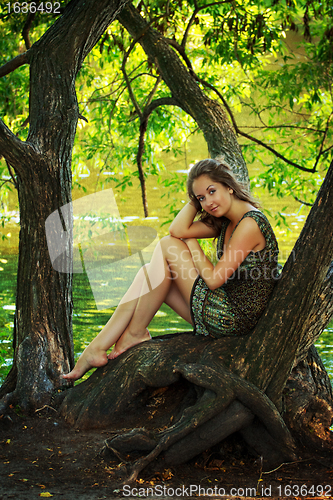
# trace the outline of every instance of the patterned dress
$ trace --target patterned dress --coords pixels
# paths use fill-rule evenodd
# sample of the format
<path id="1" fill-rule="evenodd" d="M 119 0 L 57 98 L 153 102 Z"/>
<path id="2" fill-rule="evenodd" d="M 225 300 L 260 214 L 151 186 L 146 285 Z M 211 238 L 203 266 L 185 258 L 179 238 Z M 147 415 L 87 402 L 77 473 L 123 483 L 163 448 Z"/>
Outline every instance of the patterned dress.
<path id="1" fill-rule="evenodd" d="M 245 213 L 234 229 L 245 217 L 251 217 L 256 221 L 266 241 L 265 249 L 255 252 L 251 251 L 231 277 L 220 287 L 214 290 L 210 290 L 202 278 L 198 277 L 193 286 L 191 296 L 191 313 L 193 322 L 195 326 L 195 333 L 199 335 L 208 335 L 216 338 L 228 335 L 237 336 L 247 334 L 253 329 L 266 306 L 279 276 L 277 260 L 279 251 L 277 242 L 272 228 L 265 215 L 258 211 L 254 210 Z M 229 220 L 225 219 L 222 225 L 221 232 L 217 242 L 217 257 L 222 258 L 225 235 Z"/>

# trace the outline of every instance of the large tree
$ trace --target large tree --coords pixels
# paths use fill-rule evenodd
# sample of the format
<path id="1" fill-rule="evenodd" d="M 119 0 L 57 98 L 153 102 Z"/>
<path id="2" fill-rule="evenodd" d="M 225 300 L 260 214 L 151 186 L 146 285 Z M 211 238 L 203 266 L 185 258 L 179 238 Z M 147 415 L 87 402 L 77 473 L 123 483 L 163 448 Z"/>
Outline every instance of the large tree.
<path id="1" fill-rule="evenodd" d="M 248 1 L 247 9 L 234 3 L 222 2 L 199 6 L 195 1 L 182 41 L 166 36 L 168 30 L 163 23 L 176 23 L 177 10 L 163 4 L 152 6 L 141 2 L 138 9 L 127 1 L 72 0 L 43 36 L 23 53 L 0 68 L 0 75 L 5 76 L 26 63 L 30 66 L 29 133 L 25 140 L 20 139 L 0 120 L 0 150 L 18 188 L 21 220 L 17 296 L 14 336 L 14 364 L 1 390 L 3 413 L 10 404 L 19 404 L 24 411 L 49 403 L 55 389 L 63 385 L 61 376 L 73 363 L 71 320 L 71 271 L 59 273 L 52 267 L 46 244 L 45 221 L 50 214 L 71 201 L 71 157 L 77 121 L 80 116 L 75 90 L 75 80 L 83 61 L 115 18 L 132 38 L 127 49 L 117 31 L 112 37 L 123 54 L 121 69 L 134 111 L 140 121 L 137 160 L 144 204 L 146 204 L 142 164 L 145 134 L 151 114 L 162 106 L 175 106 L 190 116 L 203 133 L 212 156 L 223 155 L 241 178 L 247 181 L 247 171 L 236 133 L 257 142 L 294 168 L 316 171 L 319 161 L 327 161 L 330 150 L 328 144 L 330 115 L 308 131 L 317 141 L 315 159 L 310 169 L 302 159 L 298 165 L 290 150 L 286 155 L 241 130 L 223 93 L 197 73 L 186 52 L 186 44 L 191 27 L 202 22 L 200 14 L 204 9 L 215 9 L 217 22 L 207 34 L 206 41 L 219 47 L 219 57 L 228 59 L 228 45 L 234 44 L 234 51 L 243 66 L 250 64 L 235 42 L 248 48 L 253 57 L 259 42 L 272 43 L 270 20 Z M 162 451 L 169 462 L 184 461 L 239 429 L 249 445 L 264 457 L 279 461 L 296 456 L 305 437 L 318 454 L 331 449 L 332 393 L 330 383 L 313 345 L 332 315 L 332 238 L 327 238 L 333 231 L 329 201 L 332 191 L 332 167 L 322 186 L 307 222 L 266 311 L 253 333 L 241 339 L 208 340 L 186 335 L 170 337 L 134 348 L 94 374 L 88 381 L 69 391 L 62 405 L 62 415 L 78 427 L 95 425 L 97 414 L 100 425 L 116 426 L 117 415 L 130 407 L 129 415 L 143 425 L 146 416 L 141 410 L 157 388 L 165 387 L 166 400 L 175 402 L 169 412 L 159 411 L 151 421 L 152 432 L 137 430 L 110 443 L 110 448 L 126 452 L 130 449 L 152 451 L 135 464 L 133 476 Z M 147 66 L 156 81 L 143 105 L 139 104 L 125 65 L 138 42 L 144 50 Z M 321 38 L 322 51 L 315 62 L 330 75 L 331 33 L 326 29 Z M 290 24 L 294 22 L 277 1 L 277 17 Z M 113 34 L 108 31 L 101 44 L 101 51 Z M 164 86 L 160 95 L 156 92 L 161 82 Z M 317 5 L 316 17 L 324 13 Z M 70 217 L 62 223 L 70 228 Z M 311 25 L 304 15 L 306 29 Z M 267 82 L 271 75 L 260 75 Z M 309 17 L 309 3 L 304 8 Z M 27 19 L 25 37 L 30 26 Z M 321 98 L 313 96 L 312 103 Z M 309 150 L 316 146 L 314 139 Z"/>

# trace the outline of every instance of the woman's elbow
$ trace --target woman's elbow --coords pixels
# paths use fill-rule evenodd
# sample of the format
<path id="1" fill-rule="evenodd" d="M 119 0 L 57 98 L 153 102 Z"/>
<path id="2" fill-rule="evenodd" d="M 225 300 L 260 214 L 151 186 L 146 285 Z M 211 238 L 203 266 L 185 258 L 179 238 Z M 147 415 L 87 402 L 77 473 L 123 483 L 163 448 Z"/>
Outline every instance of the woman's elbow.
<path id="1" fill-rule="evenodd" d="M 183 237 L 177 229 L 170 227 L 169 230 L 169 235 L 179 239 Z"/>

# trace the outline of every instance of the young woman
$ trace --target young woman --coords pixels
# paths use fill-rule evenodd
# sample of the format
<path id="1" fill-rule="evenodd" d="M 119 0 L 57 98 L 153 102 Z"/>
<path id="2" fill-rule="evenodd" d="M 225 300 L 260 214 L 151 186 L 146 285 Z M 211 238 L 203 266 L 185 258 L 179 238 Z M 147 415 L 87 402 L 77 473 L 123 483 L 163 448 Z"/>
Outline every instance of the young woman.
<path id="1" fill-rule="evenodd" d="M 72 371 L 63 377 L 69 380 L 76 380 L 91 368 L 101 366 L 136 344 L 151 339 L 147 327 L 163 302 L 193 326 L 196 334 L 208 335 L 215 338 L 227 335 L 242 335 L 251 331 L 265 308 L 276 281 L 278 246 L 272 229 L 267 219 L 260 211 L 257 203 L 243 186 L 236 180 L 228 166 L 216 159 L 206 159 L 193 166 L 189 173 L 187 187 L 190 200 L 179 213 L 169 228 L 170 235 L 161 240 L 154 251 L 150 264 L 141 269 L 110 319 L 98 335 L 84 351 Z M 197 238 L 217 238 L 217 264 L 213 265 L 205 255 L 198 242 Z M 147 280 L 156 284 L 148 289 Z M 106 352 L 114 345 L 111 354 Z M 199 220 L 194 220 L 199 212 Z"/>

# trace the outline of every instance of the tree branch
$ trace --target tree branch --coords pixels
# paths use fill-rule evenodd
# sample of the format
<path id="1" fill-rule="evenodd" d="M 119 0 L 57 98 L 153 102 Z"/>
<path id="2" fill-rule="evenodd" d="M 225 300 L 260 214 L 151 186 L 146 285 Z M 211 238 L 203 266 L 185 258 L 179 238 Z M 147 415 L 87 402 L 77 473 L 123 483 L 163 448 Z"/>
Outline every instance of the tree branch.
<path id="1" fill-rule="evenodd" d="M 22 166 L 33 165 L 38 161 L 40 161 L 40 155 L 30 143 L 22 141 L 7 127 L 0 118 L 0 153 L 5 159 L 8 165 L 14 168 L 15 172 L 18 173 L 22 172 Z M 12 178 L 14 179 L 14 177 L 9 167 Z"/>
<path id="2" fill-rule="evenodd" d="M 138 169 L 141 188 L 142 195 L 142 199 L 145 217 L 148 217 L 148 205 L 146 193 L 146 187 L 144 173 L 142 163 L 142 159 L 144 151 L 145 145 L 145 134 L 147 129 L 148 121 L 148 115 L 147 118 L 140 121 L 140 127 L 139 144 L 137 154 L 137 165 Z"/>
<path id="3" fill-rule="evenodd" d="M 137 154 L 137 165 L 142 195 L 143 208 L 145 217 L 148 217 L 148 206 L 146 190 L 146 186 L 142 162 L 145 146 L 145 134 L 147 129 L 149 114 L 145 114 L 142 112 L 136 99 L 129 79 L 126 70 L 126 63 L 129 55 L 138 41 L 147 29 L 144 29 L 142 33 L 133 40 L 122 61 L 122 70 L 128 91 L 136 112 L 140 119 L 140 129 L 139 142 Z M 149 107 L 153 98 L 162 79 L 159 75 L 154 86 L 148 97 L 146 106 L 145 108 Z"/>
<path id="4" fill-rule="evenodd" d="M 277 105 L 276 103 L 273 105 L 269 105 L 265 106 L 259 111 L 252 105 L 248 102 L 246 102 L 241 99 L 240 100 L 240 104 L 241 102 L 242 106 L 248 107 L 255 113 L 256 113 L 259 117 L 261 113 L 263 113 L 272 109 L 280 109 L 283 111 L 290 113 L 290 114 L 299 116 L 306 120 L 310 118 L 311 114 L 312 113 L 303 113 L 288 109 L 281 105 Z M 263 124 L 265 127 L 266 125 L 260 117 L 260 120 Z"/>
<path id="5" fill-rule="evenodd" d="M 294 195 L 293 194 L 293 198 L 296 199 L 294 200 L 304 205 L 311 207 L 313 206 L 313 203 L 309 203 L 304 201 L 300 199 Z"/>
<path id="6" fill-rule="evenodd" d="M 296 125 L 284 125 L 280 124 L 276 125 L 267 125 L 261 120 L 263 124 L 262 126 L 254 126 L 256 125 L 251 126 L 247 126 L 243 125 L 242 128 L 247 129 L 245 128 L 253 129 L 257 129 L 261 130 L 266 129 L 264 130 L 274 129 L 272 130 L 284 128 L 289 129 L 304 130 L 320 134 L 325 134 L 325 131 L 322 130 L 309 127 L 304 127 Z"/>
<path id="7" fill-rule="evenodd" d="M 145 113 L 145 109 L 149 107 L 152 101 L 153 97 L 156 92 L 162 77 L 158 77 L 153 88 L 148 97 L 146 105 L 144 111 L 140 117 L 140 129 L 139 142 L 137 154 L 137 164 L 142 194 L 142 199 L 145 217 L 148 217 L 148 205 L 145 180 L 142 162 L 145 146 L 145 134 L 147 129 L 150 113 Z"/>
<path id="8" fill-rule="evenodd" d="M 316 160 L 314 167 L 314 169 L 317 167 L 318 163 L 323 151 L 324 143 L 326 139 L 329 127 L 330 122 L 333 115 L 333 113 L 331 113 L 327 120 L 326 126 L 323 137 L 321 143 L 320 147 Z"/>
<path id="9" fill-rule="evenodd" d="M 15 177 L 15 174 L 12 169 L 8 161 L 6 160 L 5 159 L 7 167 L 10 175 L 11 177 L 11 181 L 14 185 L 16 189 L 18 188 L 17 183 L 17 181 Z"/>
<path id="10" fill-rule="evenodd" d="M 180 55 L 181 55 L 185 62 L 191 73 L 194 73 L 192 65 L 190 60 L 187 55 L 185 51 L 185 46 L 179 44 L 176 40 L 170 39 L 166 39 L 169 45 L 176 49 Z"/>
<path id="11" fill-rule="evenodd" d="M 0 67 L 0 77 L 2 77 L 12 72 L 18 68 L 19 67 L 25 64 L 28 64 L 27 52 L 24 52 L 24 53 L 17 56 Z"/>
<path id="12" fill-rule="evenodd" d="M 316 171 L 317 161 L 313 168 L 309 168 L 303 167 L 285 157 L 273 148 L 266 144 L 262 141 L 240 130 L 238 126 L 234 116 L 228 104 L 222 95 L 214 86 L 202 79 L 195 75 L 196 79 L 205 86 L 209 88 L 215 92 L 219 97 L 223 103 L 230 117 L 236 133 L 258 144 L 273 153 L 277 157 L 281 159 L 286 163 L 300 170 L 307 172 L 313 173 Z"/>
<path id="13" fill-rule="evenodd" d="M 152 90 L 148 96 L 147 101 L 145 107 L 150 106 L 150 105 L 152 102 L 154 96 L 160 83 L 162 79 L 161 76 L 158 76 L 154 86 Z"/>
<path id="14" fill-rule="evenodd" d="M 131 44 L 129 48 L 125 54 L 122 63 L 122 67 L 121 67 L 126 84 L 129 94 L 131 100 L 134 106 L 136 112 L 140 119 L 142 118 L 142 113 L 134 94 L 126 70 L 126 63 L 130 53 L 132 51 L 138 40 L 139 39 L 134 39 Z M 137 38 L 139 38 L 143 35 L 141 35 Z"/>
<path id="15" fill-rule="evenodd" d="M 316 171 L 316 165 L 312 168 L 307 168 L 300 165 L 290 160 L 268 145 L 252 136 L 249 135 L 237 128 L 236 131 L 238 134 L 260 145 L 271 152 L 277 157 L 284 161 L 286 163 L 296 168 L 305 172 L 315 173 Z"/>
<path id="16" fill-rule="evenodd" d="M 162 97 L 164 98 L 159 98 L 154 100 L 151 104 L 145 108 L 143 116 L 144 119 L 150 115 L 157 107 L 165 105 L 169 105 L 178 106 L 179 108 L 179 103 L 174 98 L 170 97 Z"/>
<path id="17" fill-rule="evenodd" d="M 12 180 L 13 179 L 8 179 L 4 180 L 4 181 L 0 183 L 0 190 L 5 184 L 9 183 L 10 184 L 14 184 Z"/>
<path id="18" fill-rule="evenodd" d="M 200 11 L 216 5 L 219 5 L 227 3 L 230 3 L 234 0 L 224 0 L 222 1 L 214 2 L 200 7 L 199 8 L 195 2 L 195 9 L 191 17 L 187 26 L 181 43 L 181 47 L 184 49 L 186 44 L 189 32 L 192 26 L 196 16 Z"/>
<path id="19" fill-rule="evenodd" d="M 323 151 L 322 153 L 324 154 L 331 150 L 333 147 L 333 145 L 329 147 L 324 150 Z"/>
<path id="20" fill-rule="evenodd" d="M 31 26 L 36 14 L 34 13 L 29 12 L 28 16 L 22 31 L 22 36 L 25 42 L 26 48 L 28 51 L 31 47 L 31 44 L 29 36 L 29 33 Z"/>

